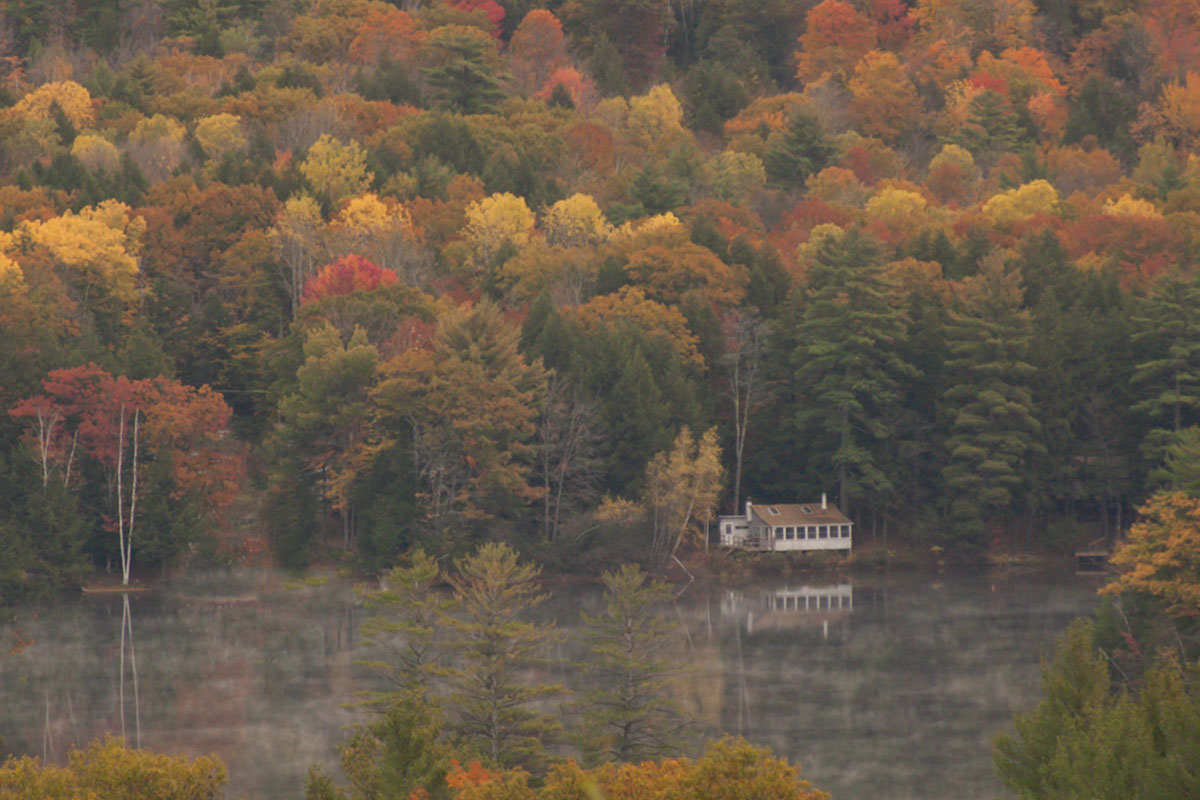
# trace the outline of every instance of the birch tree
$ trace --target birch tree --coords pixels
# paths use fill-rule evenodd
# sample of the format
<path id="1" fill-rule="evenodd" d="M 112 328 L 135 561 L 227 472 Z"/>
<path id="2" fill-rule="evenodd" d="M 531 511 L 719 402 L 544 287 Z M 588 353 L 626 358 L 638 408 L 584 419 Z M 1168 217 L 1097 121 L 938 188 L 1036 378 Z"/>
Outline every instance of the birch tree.
<path id="1" fill-rule="evenodd" d="M 752 410 L 765 398 L 765 384 L 759 372 L 771 331 L 767 323 L 743 312 L 735 310 L 727 314 L 722 321 L 725 338 L 725 352 L 720 360 L 723 371 L 723 387 L 729 404 L 734 434 L 733 508 L 735 513 L 740 506 L 740 489 L 745 442 Z"/>
<path id="2" fill-rule="evenodd" d="M 278 261 L 280 280 L 289 298 L 291 315 L 294 320 L 299 309 L 305 284 L 317 271 L 321 257 L 323 223 L 318 203 L 311 196 L 301 195 L 287 200 L 274 228 L 270 233 L 272 248 Z"/>

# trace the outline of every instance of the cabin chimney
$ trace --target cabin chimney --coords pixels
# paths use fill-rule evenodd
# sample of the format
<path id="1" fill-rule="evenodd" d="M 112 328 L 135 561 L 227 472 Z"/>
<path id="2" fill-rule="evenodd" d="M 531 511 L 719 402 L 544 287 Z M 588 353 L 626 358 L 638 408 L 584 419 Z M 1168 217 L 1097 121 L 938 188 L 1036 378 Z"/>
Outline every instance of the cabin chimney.
<path id="1" fill-rule="evenodd" d="M 751 516 L 752 506 L 751 502 L 748 498 L 745 505 L 745 516 L 748 521 Z"/>
<path id="2" fill-rule="evenodd" d="M 821 508 L 825 511 L 828 507 L 827 502 L 827 497 L 826 493 L 822 493 L 821 502 Z"/>

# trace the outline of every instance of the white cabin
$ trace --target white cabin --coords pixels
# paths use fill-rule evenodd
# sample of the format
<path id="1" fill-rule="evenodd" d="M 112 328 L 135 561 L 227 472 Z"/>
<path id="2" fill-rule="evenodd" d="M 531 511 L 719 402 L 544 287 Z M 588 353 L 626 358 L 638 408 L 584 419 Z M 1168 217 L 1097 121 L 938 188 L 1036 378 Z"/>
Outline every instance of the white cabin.
<path id="1" fill-rule="evenodd" d="M 721 545 L 728 547 L 761 551 L 805 551 L 828 550 L 848 552 L 852 549 L 853 523 L 834 505 L 828 503 L 827 496 L 823 494 L 819 503 L 805 504 L 770 504 L 754 505 L 747 500 L 745 514 L 718 517 L 718 527 Z"/>

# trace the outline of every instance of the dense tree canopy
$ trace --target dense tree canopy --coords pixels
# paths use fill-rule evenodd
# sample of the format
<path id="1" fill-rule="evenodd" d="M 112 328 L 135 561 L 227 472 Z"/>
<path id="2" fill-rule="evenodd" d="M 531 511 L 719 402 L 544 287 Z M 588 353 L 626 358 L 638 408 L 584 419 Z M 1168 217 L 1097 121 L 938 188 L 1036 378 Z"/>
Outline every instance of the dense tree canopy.
<path id="1" fill-rule="evenodd" d="M 502 532 L 520 544 L 602 552 L 621 537 L 597 516 L 605 494 L 642 500 L 681 430 L 709 431 L 720 463 L 716 510 L 744 497 L 802 499 L 833 490 L 856 521 L 895 526 L 916 544 L 987 546 L 1020 529 L 1028 546 L 1066 517 L 1109 532 L 1159 487 L 1167 453 L 1197 420 L 1195 298 L 1200 220 L 1200 53 L 1194 4 L 932 0 L 666 4 L 635 0 L 383 3 L 373 0 L 193 6 L 173 2 L 127 26 L 87 5 L 61 12 L 26 1 L 0 39 L 0 402 L 22 412 L 0 424 L 0 463 L 14 475 L 14 519 L 43 517 L 53 476 L 65 471 L 63 435 L 82 422 L 68 414 L 38 435 L 32 403 L 51 374 L 95 364 L 115 381 L 212 388 L 233 413 L 216 449 L 248 456 L 255 479 L 238 487 L 282 559 L 300 561 L 336 545 L 375 569 L 418 541 L 440 553 Z M 72 504 L 60 504 L 64 576 L 114 556 L 96 509 L 116 510 L 100 460 L 71 461 Z M 213 536 L 201 526 L 159 520 L 147 494 L 134 513 L 159 561 Z M 189 450 L 169 464 L 164 450 L 139 463 L 141 489 L 178 479 Z M 746 394 L 739 318 L 774 332 L 753 346 L 757 391 Z M 55 558 L 6 525 L 4 543 L 34 574 Z M 652 561 L 652 534 L 629 546 Z"/>

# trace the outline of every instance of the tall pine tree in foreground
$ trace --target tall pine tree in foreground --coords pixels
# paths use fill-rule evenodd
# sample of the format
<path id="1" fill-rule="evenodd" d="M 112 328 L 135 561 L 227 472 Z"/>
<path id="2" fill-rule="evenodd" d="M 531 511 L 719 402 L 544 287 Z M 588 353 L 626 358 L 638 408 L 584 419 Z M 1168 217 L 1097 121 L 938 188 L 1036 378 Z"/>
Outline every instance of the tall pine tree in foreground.
<path id="1" fill-rule="evenodd" d="M 519 561 L 518 556 L 507 544 L 491 542 L 481 545 L 474 555 L 456 562 L 457 571 L 448 577 L 462 608 L 461 616 L 446 618 L 453 629 L 458 658 L 454 666 L 440 671 L 452 690 L 447 703 L 455 730 L 464 745 L 478 752 L 488 763 L 508 767 L 521 766 L 538 774 L 545 758 L 544 744 L 562 733 L 557 720 L 532 708 L 532 702 L 564 692 L 561 686 L 530 682 L 528 672 L 546 663 L 543 648 L 552 634 L 550 627 L 526 621 L 524 614 L 547 598 L 537 590 L 536 581 L 540 568 Z"/>
<path id="2" fill-rule="evenodd" d="M 951 382 L 944 396 L 948 434 L 946 441 L 948 459 L 942 473 L 948 494 L 949 514 L 956 533 L 965 540 L 979 545 L 985 514 L 1012 511 L 1025 483 L 1024 473 L 1031 456 L 1043 448 L 1038 438 L 1042 427 L 1034 415 L 1032 388 L 1036 369 L 1028 362 L 1031 331 L 1030 313 L 1022 308 L 1022 293 L 1019 274 L 1007 271 L 998 255 L 985 259 L 977 276 L 965 280 L 957 311 L 952 312 L 946 338 L 951 356 L 946 368 Z"/>
<path id="3" fill-rule="evenodd" d="M 914 375 L 916 371 L 899 357 L 899 346 L 906 333 L 905 316 L 893 302 L 876 243 L 856 229 L 825 242 L 809 270 L 794 354 L 796 389 L 801 401 L 796 420 L 802 434 L 821 452 L 832 453 L 831 463 L 822 467 L 836 471 L 841 510 L 848 514 L 851 495 L 864 494 L 881 496 L 893 490 L 893 478 L 887 465 L 893 430 L 884 420 L 896 418 L 892 408 L 899 401 L 901 380 Z"/>
<path id="4" fill-rule="evenodd" d="M 670 597 L 669 586 L 649 578 L 638 566 L 627 564 L 617 570 L 604 573 L 605 599 L 603 610 L 597 615 L 583 614 L 590 654 L 583 667 L 595 678 L 594 689 L 584 697 L 584 751 L 593 760 L 631 762 L 678 753 L 685 736 L 689 718 L 671 697 L 668 685 L 678 672 L 671 659 L 663 657 L 664 642 L 678 626 L 666 620 L 660 611 Z"/>

